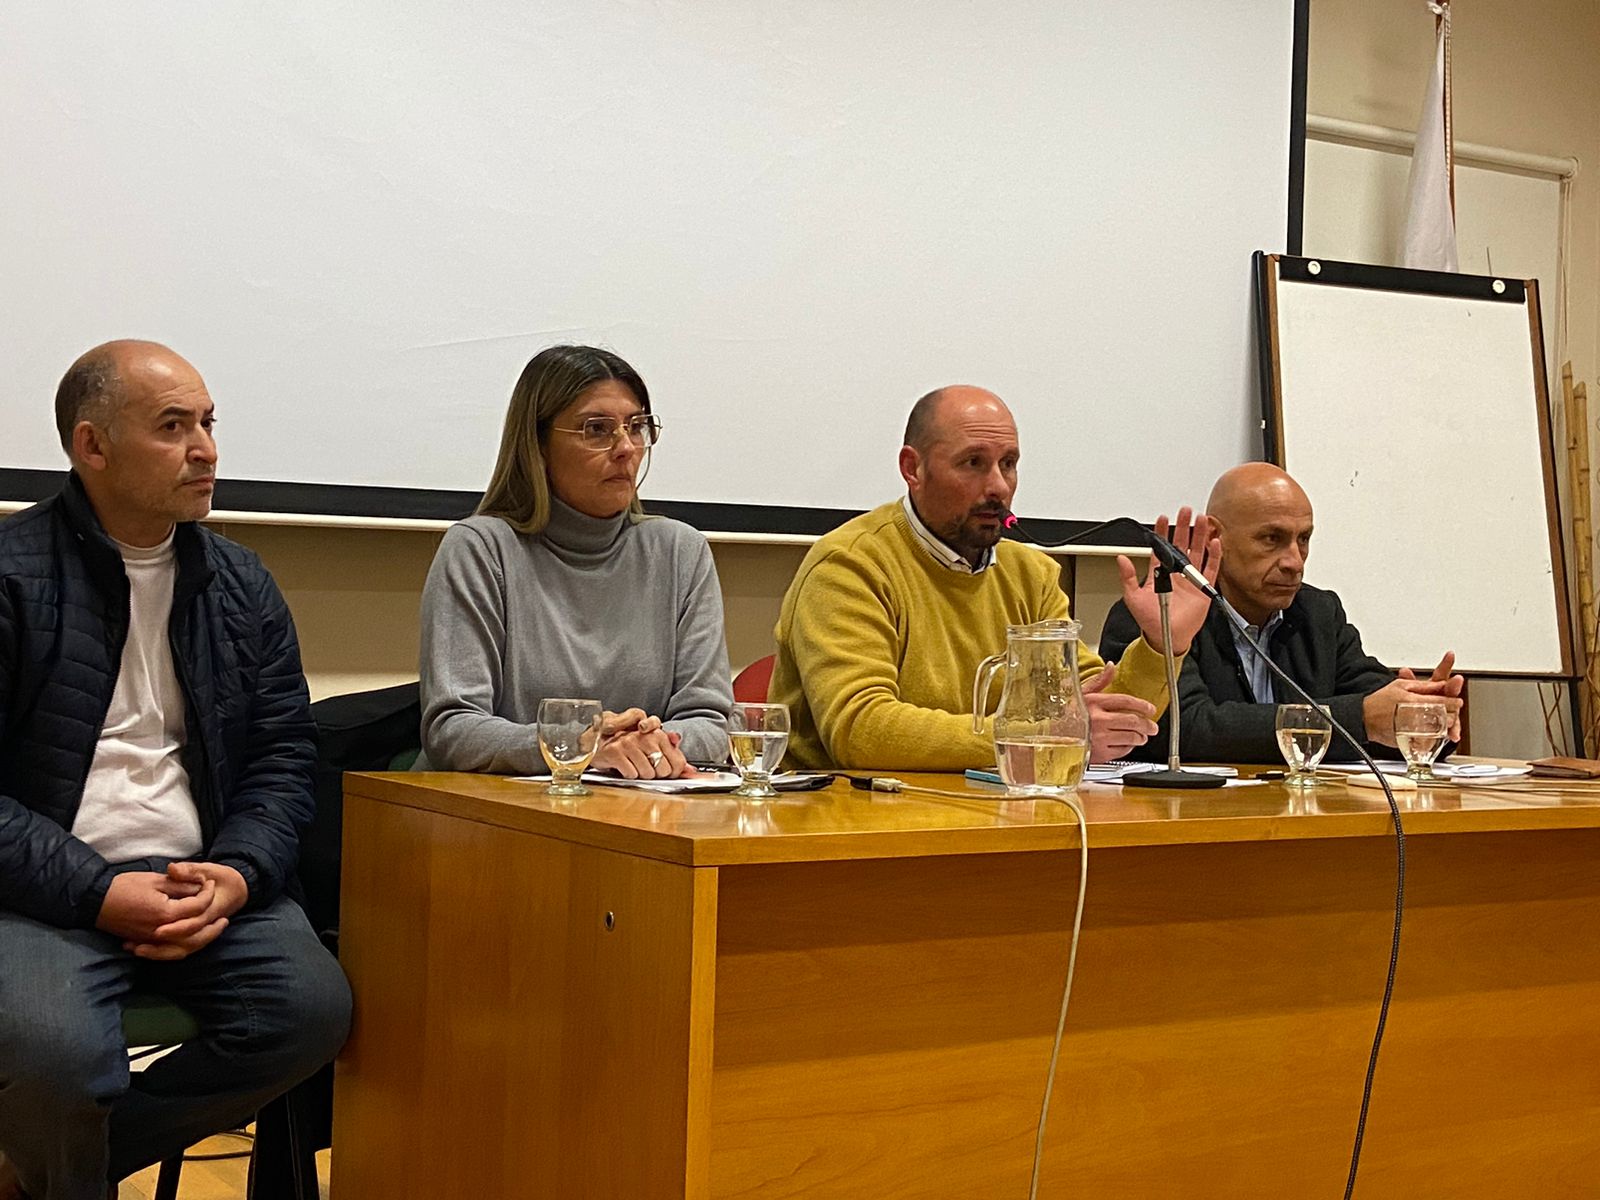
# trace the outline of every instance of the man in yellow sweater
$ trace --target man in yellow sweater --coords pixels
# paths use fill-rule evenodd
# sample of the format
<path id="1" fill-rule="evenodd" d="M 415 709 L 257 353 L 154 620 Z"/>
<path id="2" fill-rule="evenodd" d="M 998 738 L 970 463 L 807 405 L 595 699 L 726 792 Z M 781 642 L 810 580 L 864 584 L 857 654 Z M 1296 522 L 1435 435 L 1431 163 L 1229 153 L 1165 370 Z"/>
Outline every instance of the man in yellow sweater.
<path id="1" fill-rule="evenodd" d="M 785 595 L 776 632 L 778 652 L 769 694 L 791 708 L 790 762 L 800 767 L 953 771 L 994 764 L 991 717 L 983 734 L 972 733 L 971 692 L 975 670 L 982 658 L 1005 649 L 1007 625 L 1069 617 L 1058 564 L 1042 551 L 1000 538 L 1017 484 L 1018 437 L 1014 419 L 1000 398 L 977 387 L 943 387 L 916 402 L 898 460 L 909 494 L 849 521 L 814 544 Z M 1097 762 L 1119 757 L 1154 733 L 1167 700 L 1157 604 L 1149 577 L 1141 587 L 1131 561 L 1121 557 L 1123 597 L 1143 631 L 1114 668 L 1080 645 L 1079 662 L 1090 712 L 1092 755 Z M 1209 600 L 1188 582 L 1176 579 L 1169 604 L 1174 653 L 1185 654 L 1208 611 Z M 1182 509 L 1172 538 L 1214 582 L 1221 553 L 1204 515 L 1193 520 Z"/>

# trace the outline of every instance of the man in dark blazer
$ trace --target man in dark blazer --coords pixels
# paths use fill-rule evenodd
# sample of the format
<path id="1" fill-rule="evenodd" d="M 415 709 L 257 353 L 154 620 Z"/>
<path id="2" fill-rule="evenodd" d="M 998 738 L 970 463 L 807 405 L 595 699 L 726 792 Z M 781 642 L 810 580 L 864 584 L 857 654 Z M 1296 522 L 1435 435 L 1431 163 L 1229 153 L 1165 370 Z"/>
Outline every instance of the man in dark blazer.
<path id="1" fill-rule="evenodd" d="M 1418 680 L 1408 668 L 1395 672 L 1367 654 L 1336 593 L 1305 584 L 1302 578 L 1313 529 L 1312 507 L 1306 494 L 1288 474 L 1269 463 L 1245 463 L 1220 476 L 1207 507 L 1224 552 L 1217 585 L 1281 668 L 1333 713 L 1336 719 L 1380 756 L 1393 758 L 1395 706 L 1405 701 L 1435 701 L 1445 704 L 1452 716 L 1452 738 L 1458 737 L 1463 678 L 1450 674 L 1455 656 L 1447 652 L 1429 678 Z M 1297 701 L 1248 647 L 1219 606 L 1213 606 L 1185 661 L 1179 681 L 1183 758 L 1199 762 L 1279 762 L 1275 731 L 1276 705 Z M 1107 616 L 1099 647 L 1102 657 L 1111 662 L 1139 631 L 1120 601 Z M 1167 757 L 1167 719 L 1135 757 L 1160 761 Z M 1327 753 L 1330 761 L 1355 759 L 1355 752 L 1336 737 Z"/>

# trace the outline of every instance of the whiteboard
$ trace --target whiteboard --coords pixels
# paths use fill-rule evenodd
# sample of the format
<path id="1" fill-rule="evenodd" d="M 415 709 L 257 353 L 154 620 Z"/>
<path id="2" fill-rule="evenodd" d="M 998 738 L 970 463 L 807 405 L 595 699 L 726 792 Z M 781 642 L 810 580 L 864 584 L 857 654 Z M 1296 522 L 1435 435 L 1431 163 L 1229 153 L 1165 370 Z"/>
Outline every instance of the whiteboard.
<path id="1" fill-rule="evenodd" d="M 1201 501 L 1215 476 L 1250 452 L 1256 416 L 1249 254 L 1286 236 L 1294 5 L 1275 0 L 1122 4 L 868 0 L 548 0 L 241 3 L 83 1 L 0 7 L 0 159 L 7 163 L 0 250 L 11 286 L 0 292 L 0 468 L 61 468 L 48 403 L 63 369 L 84 348 L 115 335 L 165 340 L 199 366 L 217 402 L 223 479 L 476 492 L 488 478 L 510 389 L 526 359 L 549 343 L 586 340 L 615 348 L 644 374 L 665 427 L 645 488 L 647 498 L 726 505 L 867 508 L 901 491 L 894 458 L 910 403 L 930 387 L 962 381 L 996 389 L 1017 412 L 1025 453 L 1018 507 L 1026 515 L 1095 519 Z"/>
<path id="2" fill-rule="evenodd" d="M 1454 287 L 1481 289 L 1483 296 L 1440 294 L 1432 274 L 1322 262 L 1322 279 L 1280 277 L 1305 261 L 1272 259 L 1267 274 L 1274 314 L 1274 388 L 1282 463 L 1312 498 L 1317 526 L 1307 575 L 1347 597 L 1368 652 L 1394 665 L 1431 666 L 1447 648 L 1457 651 L 1457 668 L 1469 672 L 1570 675 L 1564 578 L 1552 531 L 1556 526 L 1543 388 L 1537 373 L 1537 341 L 1528 303 L 1491 298 L 1490 280 L 1456 276 Z"/>

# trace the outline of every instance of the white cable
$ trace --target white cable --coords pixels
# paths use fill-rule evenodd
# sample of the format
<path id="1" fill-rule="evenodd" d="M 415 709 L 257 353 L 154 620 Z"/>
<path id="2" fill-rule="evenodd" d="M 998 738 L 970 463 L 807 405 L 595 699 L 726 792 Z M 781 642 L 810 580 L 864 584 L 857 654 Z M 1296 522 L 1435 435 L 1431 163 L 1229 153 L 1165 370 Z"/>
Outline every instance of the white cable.
<path id="1" fill-rule="evenodd" d="M 1029 1196 L 1029 1200 L 1037 1200 L 1045 1132 L 1059 1056 L 1066 1023 L 1075 970 L 1086 891 L 1088 860 L 1087 824 L 1084 812 L 1076 796 L 1066 794 L 1057 797 L 1071 808 L 1077 820 L 1080 839 L 1080 858 L 1079 883 L 1066 978 L 1063 991 L 1060 1011 L 1051 1054 L 1037 1131 Z"/>
<path id="2" fill-rule="evenodd" d="M 1077 820 L 1080 842 L 1080 860 L 1078 889 L 1066 976 L 1038 1122 L 1029 1193 L 1029 1200 L 1037 1200 L 1045 1133 L 1070 1001 L 1080 940 L 1081 924 L 1085 901 L 1088 863 L 1088 843 L 1086 817 L 1076 794 L 1064 793 L 1047 796 L 1067 804 Z M 870 780 L 872 791 L 895 793 L 909 792 L 971 801 L 984 799 L 972 793 L 910 785 L 894 777 L 875 777 Z"/>

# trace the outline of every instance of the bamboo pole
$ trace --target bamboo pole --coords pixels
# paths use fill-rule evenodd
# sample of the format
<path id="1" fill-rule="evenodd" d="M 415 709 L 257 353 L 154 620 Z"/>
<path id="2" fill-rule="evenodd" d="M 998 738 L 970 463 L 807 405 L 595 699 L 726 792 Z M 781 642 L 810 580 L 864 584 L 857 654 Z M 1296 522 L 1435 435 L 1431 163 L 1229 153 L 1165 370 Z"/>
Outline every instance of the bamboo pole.
<path id="1" fill-rule="evenodd" d="M 1591 468 L 1588 409 L 1585 382 L 1574 383 L 1570 361 L 1562 366 L 1562 384 L 1567 441 L 1569 482 L 1572 507 L 1571 528 L 1578 601 L 1580 640 L 1578 667 L 1580 672 L 1579 695 L 1582 728 L 1575 739 L 1584 754 L 1593 757 L 1600 751 L 1600 662 L 1596 653 L 1597 641 L 1591 512 Z"/>

